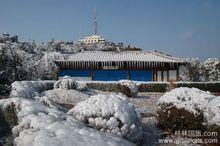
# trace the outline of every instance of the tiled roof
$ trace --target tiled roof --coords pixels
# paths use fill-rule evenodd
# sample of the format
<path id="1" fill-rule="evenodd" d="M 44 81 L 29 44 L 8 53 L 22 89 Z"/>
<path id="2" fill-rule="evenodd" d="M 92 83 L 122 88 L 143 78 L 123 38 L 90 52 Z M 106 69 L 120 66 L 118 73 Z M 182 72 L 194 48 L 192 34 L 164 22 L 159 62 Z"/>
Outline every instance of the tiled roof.
<path id="1" fill-rule="evenodd" d="M 85 51 L 83 52 L 79 52 L 71 54 L 66 54 L 66 61 L 86 61 L 103 62 L 116 61 L 114 62 L 125 61 L 130 61 L 157 62 L 163 62 L 178 63 L 182 63 L 184 62 L 182 59 L 168 55 L 161 53 L 153 51 L 126 51 L 116 52 L 98 51 Z"/>

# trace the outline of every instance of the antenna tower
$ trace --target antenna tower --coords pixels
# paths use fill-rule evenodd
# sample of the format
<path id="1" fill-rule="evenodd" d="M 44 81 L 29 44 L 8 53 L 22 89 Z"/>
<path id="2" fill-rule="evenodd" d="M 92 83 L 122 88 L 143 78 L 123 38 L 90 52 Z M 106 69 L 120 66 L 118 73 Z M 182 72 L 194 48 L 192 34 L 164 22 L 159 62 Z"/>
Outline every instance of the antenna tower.
<path id="1" fill-rule="evenodd" d="M 96 6 L 94 9 L 94 34 L 97 35 L 97 19 Z"/>

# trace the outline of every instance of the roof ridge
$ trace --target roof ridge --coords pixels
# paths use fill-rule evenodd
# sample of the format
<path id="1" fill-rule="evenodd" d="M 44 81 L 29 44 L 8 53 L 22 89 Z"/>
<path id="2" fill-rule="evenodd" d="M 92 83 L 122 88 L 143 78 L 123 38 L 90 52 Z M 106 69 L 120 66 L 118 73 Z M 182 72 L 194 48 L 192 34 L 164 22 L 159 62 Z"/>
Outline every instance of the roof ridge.
<path id="1" fill-rule="evenodd" d="M 153 54 L 157 54 L 156 55 L 169 59 L 171 59 L 176 61 L 183 60 L 178 57 L 175 57 L 171 55 L 161 52 L 159 52 L 155 50 L 153 51 L 149 51 Z"/>

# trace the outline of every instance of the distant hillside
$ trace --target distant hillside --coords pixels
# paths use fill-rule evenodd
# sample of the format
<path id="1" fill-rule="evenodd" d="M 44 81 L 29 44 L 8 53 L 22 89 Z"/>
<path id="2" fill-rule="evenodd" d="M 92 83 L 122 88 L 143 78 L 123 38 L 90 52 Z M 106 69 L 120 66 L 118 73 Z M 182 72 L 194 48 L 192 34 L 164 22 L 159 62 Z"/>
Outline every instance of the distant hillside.
<path id="1" fill-rule="evenodd" d="M 72 42 L 64 41 L 56 41 L 53 39 L 47 43 L 45 45 L 44 43 L 40 44 L 35 44 L 35 41 L 31 42 L 19 42 L 18 37 L 19 36 L 12 36 L 12 37 L 7 33 L 0 37 L 0 42 L 1 44 L 8 43 L 13 43 L 22 45 L 31 46 L 32 49 L 39 48 L 43 51 L 51 52 L 56 51 L 62 51 L 67 52 L 67 51 L 71 52 L 88 51 L 129 51 L 137 51 L 142 49 L 135 47 L 131 47 L 130 45 L 126 46 L 123 45 L 123 43 L 118 44 L 113 42 L 109 42 L 107 41 L 98 43 L 88 44 L 79 41 L 75 42 L 71 41 Z M 30 48 L 27 49 L 30 51 Z"/>
<path id="2" fill-rule="evenodd" d="M 142 49 L 135 47 L 131 47 L 130 45 L 126 46 L 115 44 L 117 43 L 107 42 L 103 42 L 92 44 L 86 44 L 82 42 L 77 42 L 73 43 L 61 41 L 55 41 L 53 42 L 49 42 L 49 43 L 45 45 L 48 46 L 55 51 L 69 51 L 73 52 L 86 51 L 137 51 Z"/>

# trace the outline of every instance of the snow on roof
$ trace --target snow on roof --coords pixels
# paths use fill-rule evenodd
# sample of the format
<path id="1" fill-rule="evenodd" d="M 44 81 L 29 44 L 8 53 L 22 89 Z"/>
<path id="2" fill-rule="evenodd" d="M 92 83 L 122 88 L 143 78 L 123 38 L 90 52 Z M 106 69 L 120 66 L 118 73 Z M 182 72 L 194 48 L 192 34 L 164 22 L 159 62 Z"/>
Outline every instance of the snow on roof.
<path id="1" fill-rule="evenodd" d="M 135 61 L 154 62 L 166 62 L 179 63 L 183 63 L 185 62 L 181 59 L 176 57 L 171 56 L 161 53 L 153 51 L 124 51 L 120 52 L 104 51 L 85 51 L 83 52 L 79 52 L 72 54 L 66 54 L 67 56 L 67 61 L 94 61 L 98 62 L 119 61 Z M 58 61 L 60 60 L 55 60 Z"/>

